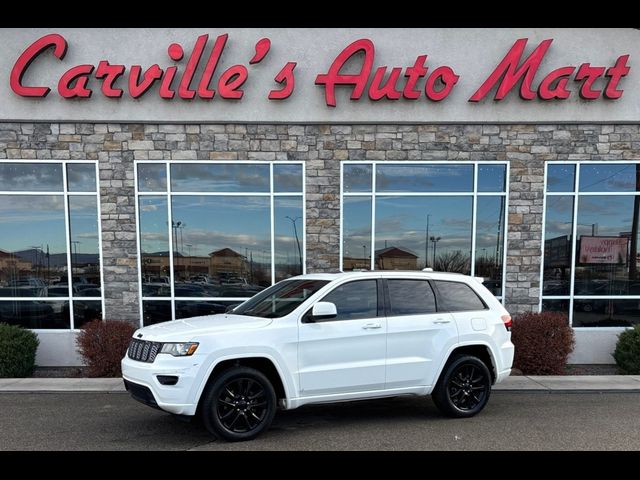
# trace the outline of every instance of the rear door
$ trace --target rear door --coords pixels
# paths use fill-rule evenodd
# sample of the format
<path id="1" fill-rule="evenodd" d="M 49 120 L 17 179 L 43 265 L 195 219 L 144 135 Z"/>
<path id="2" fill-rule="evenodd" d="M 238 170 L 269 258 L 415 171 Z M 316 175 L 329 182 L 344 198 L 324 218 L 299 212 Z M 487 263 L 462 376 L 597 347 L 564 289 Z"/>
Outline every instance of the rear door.
<path id="1" fill-rule="evenodd" d="M 435 294 L 430 282 L 423 278 L 390 278 L 384 280 L 387 320 L 387 343 L 386 384 L 385 388 L 389 389 L 433 384 L 443 355 L 459 339 L 455 322 L 448 312 L 438 312 Z"/>

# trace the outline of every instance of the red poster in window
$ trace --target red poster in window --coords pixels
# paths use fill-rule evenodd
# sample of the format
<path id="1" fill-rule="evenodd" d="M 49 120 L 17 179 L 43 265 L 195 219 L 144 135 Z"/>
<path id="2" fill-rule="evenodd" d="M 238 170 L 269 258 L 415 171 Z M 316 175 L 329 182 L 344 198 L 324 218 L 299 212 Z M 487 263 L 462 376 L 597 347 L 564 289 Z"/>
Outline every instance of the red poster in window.
<path id="1" fill-rule="evenodd" d="M 579 261 L 583 264 L 627 264 L 628 243 L 629 237 L 611 237 L 589 236 L 580 236 L 580 250 Z"/>

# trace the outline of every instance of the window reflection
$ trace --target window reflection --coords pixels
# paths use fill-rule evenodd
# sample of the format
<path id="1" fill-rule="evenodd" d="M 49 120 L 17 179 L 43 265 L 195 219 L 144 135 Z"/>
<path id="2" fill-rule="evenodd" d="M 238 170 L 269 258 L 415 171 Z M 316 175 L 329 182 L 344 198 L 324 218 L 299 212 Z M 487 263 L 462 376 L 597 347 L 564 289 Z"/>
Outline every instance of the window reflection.
<path id="1" fill-rule="evenodd" d="M 372 192 L 372 165 L 368 164 L 346 164 L 343 168 L 343 187 L 345 192 Z"/>
<path id="2" fill-rule="evenodd" d="M 302 184 L 303 180 L 302 171 L 302 164 L 276 164 L 273 166 L 274 188 L 274 192 L 302 192 Z"/>
<path id="3" fill-rule="evenodd" d="M 504 192 L 506 187 L 506 165 L 500 164 L 497 165 L 483 164 L 478 165 L 478 183 L 477 187 L 479 192 Z"/>
<path id="4" fill-rule="evenodd" d="M 371 209 L 372 201 L 370 197 L 343 197 L 343 270 L 363 269 L 370 270 L 371 266 Z"/>
<path id="5" fill-rule="evenodd" d="M 171 188 L 175 192 L 270 192 L 270 177 L 268 164 L 171 164 Z"/>
<path id="6" fill-rule="evenodd" d="M 493 294 L 498 296 L 502 294 L 502 282 L 503 260 L 505 197 L 501 196 L 479 196 L 477 202 L 475 269 L 475 276 L 484 277 L 484 284 Z"/>
<path id="7" fill-rule="evenodd" d="M 138 165 L 138 169 L 137 173 L 138 179 L 138 189 L 142 192 L 166 192 L 167 188 L 166 181 L 166 166 L 164 163 L 156 164 L 149 164 L 143 163 Z"/>
<path id="8" fill-rule="evenodd" d="M 97 204 L 96 196 L 69 196 L 69 220 L 70 224 L 72 284 L 81 296 L 91 296 L 100 297 L 100 273 Z"/>
<path id="9" fill-rule="evenodd" d="M 302 274 L 303 270 L 303 255 L 302 251 L 303 239 L 301 235 L 303 231 L 303 205 L 301 197 L 276 197 L 274 201 L 274 217 L 275 277 L 275 282 L 294 276 Z M 256 264 L 256 268 L 270 270 L 268 252 L 263 250 Z"/>
<path id="10" fill-rule="evenodd" d="M 580 181 L 579 192 L 633 192 L 640 191 L 640 164 L 584 164 L 580 166 Z"/>
<path id="11" fill-rule="evenodd" d="M 64 301 L 22 300 L 10 301 L 0 300 L 0 323 L 6 323 L 32 329 L 67 329 L 71 328 L 70 321 L 69 304 L 68 300 Z"/>
<path id="12" fill-rule="evenodd" d="M 580 327 L 629 327 L 640 323 L 640 299 L 626 300 L 615 300 L 611 299 L 595 300 L 579 300 L 574 300 L 573 319 L 573 326 Z"/>
<path id="13" fill-rule="evenodd" d="M 68 190 L 71 192 L 96 192 L 95 164 L 83 164 L 69 163 L 67 166 L 67 176 Z"/>
<path id="14" fill-rule="evenodd" d="M 378 164 L 376 168 L 376 188 L 378 192 L 473 192 L 473 165 L 417 165 L 413 164 L 401 165 L 388 165 Z"/>
<path id="15" fill-rule="evenodd" d="M 171 301 L 142 301 L 143 309 L 143 325 L 146 326 L 152 325 L 158 323 L 172 320 Z"/>
<path id="16" fill-rule="evenodd" d="M 546 188 L 548 192 L 573 192 L 575 183 L 575 165 L 567 164 L 550 164 L 547 168 L 547 181 Z"/>
<path id="17" fill-rule="evenodd" d="M 61 282 L 66 277 L 67 263 L 64 205 L 64 197 L 60 195 L 1 195 L 0 200 L 0 297 L 48 297 L 48 287 Z"/>
<path id="18" fill-rule="evenodd" d="M 147 196 L 139 198 L 139 217 L 140 239 L 142 282 L 142 297 L 170 297 L 169 239 L 167 201 L 165 196 Z"/>
<path id="19" fill-rule="evenodd" d="M 423 197 L 377 196 L 376 201 L 375 245 L 375 268 L 383 270 L 414 270 L 424 268 L 425 264 L 435 270 L 470 274 L 470 268 L 472 217 L 472 197 L 441 197 L 435 196 Z M 429 215 L 429 231 L 427 232 L 427 215 Z"/>
<path id="20" fill-rule="evenodd" d="M 637 253 L 638 225 L 633 226 L 634 208 L 638 208 L 634 196 L 581 196 L 578 205 L 578 215 L 574 294 L 579 295 L 640 295 L 640 279 L 638 275 L 638 257 Z M 632 242 L 636 245 L 635 252 L 631 252 Z M 635 237 L 636 242 L 631 241 Z"/>
<path id="21" fill-rule="evenodd" d="M 0 191 L 30 191 L 63 192 L 63 184 L 62 165 L 58 163 L 0 163 Z"/>
<path id="22" fill-rule="evenodd" d="M 573 196 L 566 196 L 552 196 L 547 198 L 545 228 L 543 286 L 543 295 L 569 295 L 570 284 L 572 271 L 571 266 L 573 202 Z"/>

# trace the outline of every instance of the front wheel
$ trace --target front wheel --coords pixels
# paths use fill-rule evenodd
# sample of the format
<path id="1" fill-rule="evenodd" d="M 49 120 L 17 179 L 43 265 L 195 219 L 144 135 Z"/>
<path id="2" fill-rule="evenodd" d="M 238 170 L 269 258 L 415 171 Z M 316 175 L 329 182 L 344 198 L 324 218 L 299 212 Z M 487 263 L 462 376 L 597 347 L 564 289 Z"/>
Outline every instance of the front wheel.
<path id="1" fill-rule="evenodd" d="M 445 415 L 457 418 L 471 417 L 480 412 L 487 404 L 491 390 L 491 376 L 487 367 L 479 358 L 468 355 L 460 355 L 451 359 L 446 366 L 432 393 L 432 398 L 437 408 Z"/>
<path id="2" fill-rule="evenodd" d="M 225 371 L 213 382 L 206 389 L 202 407 L 202 413 L 204 424 L 208 431 L 217 437 L 231 441 L 251 440 L 267 429 L 270 425 L 274 417 L 276 409 L 276 397 L 274 389 L 267 377 L 259 371 L 249 367 L 234 367 Z"/>

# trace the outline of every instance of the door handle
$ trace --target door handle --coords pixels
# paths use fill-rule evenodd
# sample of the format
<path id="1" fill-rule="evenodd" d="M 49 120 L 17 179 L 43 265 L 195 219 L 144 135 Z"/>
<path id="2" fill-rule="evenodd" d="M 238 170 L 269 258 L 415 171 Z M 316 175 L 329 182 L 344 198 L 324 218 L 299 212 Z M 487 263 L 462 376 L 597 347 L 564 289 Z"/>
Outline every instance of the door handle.
<path id="1" fill-rule="evenodd" d="M 379 323 L 368 323 L 364 325 L 361 327 L 364 329 L 377 329 L 381 328 L 381 324 Z"/>
<path id="2" fill-rule="evenodd" d="M 435 324 L 446 324 L 451 323 L 451 320 L 439 319 L 432 322 Z"/>

